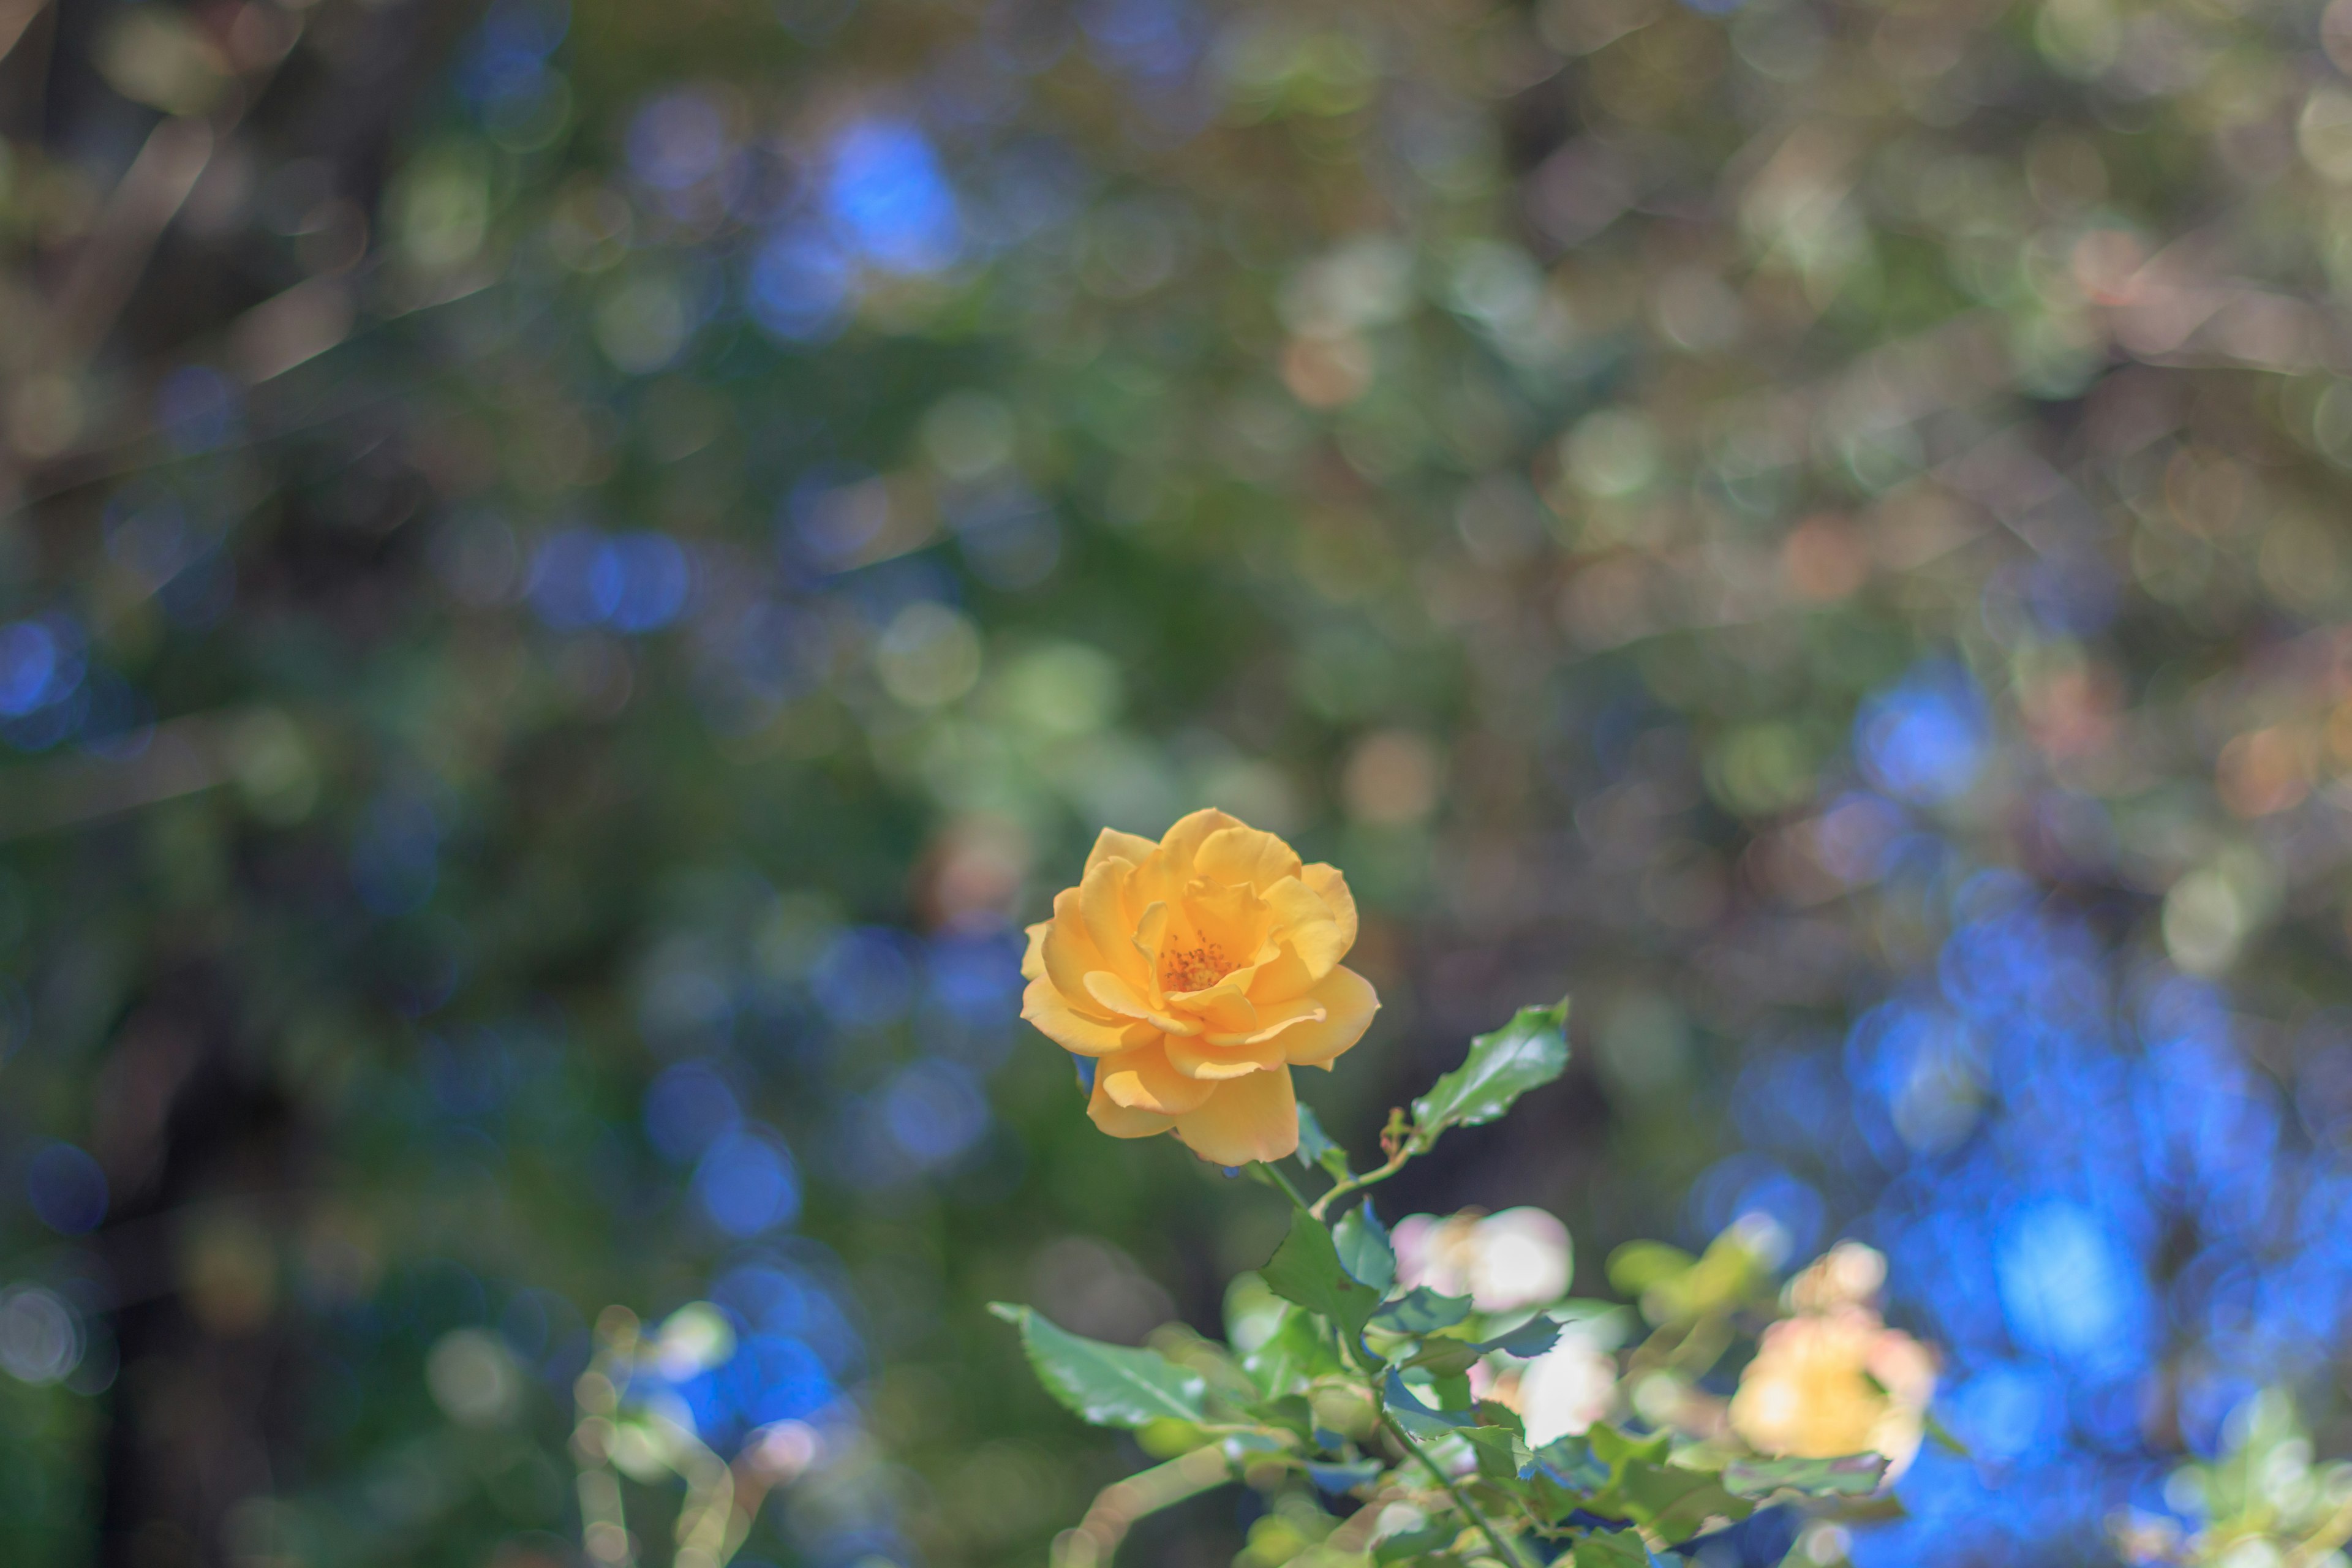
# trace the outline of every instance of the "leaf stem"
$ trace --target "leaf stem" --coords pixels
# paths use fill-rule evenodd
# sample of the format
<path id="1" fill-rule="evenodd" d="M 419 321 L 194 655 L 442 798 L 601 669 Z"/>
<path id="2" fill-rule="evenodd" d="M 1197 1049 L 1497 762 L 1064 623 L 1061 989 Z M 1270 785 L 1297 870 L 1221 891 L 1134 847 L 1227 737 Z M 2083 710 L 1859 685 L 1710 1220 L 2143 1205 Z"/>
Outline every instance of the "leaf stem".
<path id="1" fill-rule="evenodd" d="M 1483 1533 L 1507 1568 L 1527 1568 L 1527 1561 L 1513 1543 L 1507 1542 L 1495 1524 L 1479 1510 L 1442 1466 L 1414 1441 L 1391 1413 L 1383 1411 L 1381 1420 L 1382 1427 L 1437 1480 L 1461 1511 Z"/>
<path id="2" fill-rule="evenodd" d="M 1338 1183 L 1310 1205 L 1305 1205 L 1310 1216 L 1318 1220 L 1324 1219 L 1329 1207 L 1337 1199 L 1385 1180 L 1399 1172 L 1416 1152 L 1409 1142 L 1398 1150 L 1383 1165 L 1363 1174 L 1351 1176 Z"/>

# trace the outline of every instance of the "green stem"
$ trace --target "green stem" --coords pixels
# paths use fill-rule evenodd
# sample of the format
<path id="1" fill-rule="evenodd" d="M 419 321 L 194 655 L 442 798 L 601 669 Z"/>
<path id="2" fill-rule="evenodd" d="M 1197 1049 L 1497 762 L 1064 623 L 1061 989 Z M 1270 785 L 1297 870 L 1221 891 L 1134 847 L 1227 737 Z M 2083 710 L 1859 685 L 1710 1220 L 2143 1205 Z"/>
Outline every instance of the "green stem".
<path id="1" fill-rule="evenodd" d="M 1257 1165 L 1267 1180 L 1282 1191 L 1297 1207 L 1319 1218 L 1287 1175 L 1273 1162 L 1258 1162 Z"/>
<path id="2" fill-rule="evenodd" d="M 1402 1148 L 1383 1165 L 1361 1175 L 1351 1176 L 1338 1183 L 1307 1208 L 1308 1215 L 1318 1220 L 1323 1219 L 1331 1205 L 1337 1199 L 1385 1180 L 1396 1173 L 1412 1158 L 1414 1152 L 1409 1144 Z"/>
<path id="3" fill-rule="evenodd" d="M 1417 1444 L 1391 1414 L 1383 1412 L 1382 1426 L 1408 1453 L 1412 1454 L 1448 1494 L 1457 1508 L 1479 1529 L 1507 1568 L 1528 1568 L 1527 1561 L 1513 1544 L 1506 1541 L 1493 1522 L 1480 1510 L 1440 1464 Z"/>

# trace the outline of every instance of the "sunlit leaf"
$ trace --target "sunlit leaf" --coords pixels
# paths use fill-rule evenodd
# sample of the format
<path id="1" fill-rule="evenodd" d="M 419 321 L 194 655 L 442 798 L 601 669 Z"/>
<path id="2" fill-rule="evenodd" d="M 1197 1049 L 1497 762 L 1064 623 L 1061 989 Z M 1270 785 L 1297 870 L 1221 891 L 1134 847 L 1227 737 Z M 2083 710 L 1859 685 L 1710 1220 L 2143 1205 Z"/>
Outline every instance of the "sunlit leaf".
<path id="1" fill-rule="evenodd" d="M 1030 1362 L 1043 1386 L 1066 1407 L 1092 1425 L 1134 1428 L 1165 1419 L 1196 1423 L 1202 1419 L 1205 1383 L 1200 1375 L 1175 1366 L 1153 1352 L 1109 1344 L 1067 1332 L 1028 1307 L 999 1302 L 989 1307 L 995 1315 L 1019 1327 Z"/>
<path id="2" fill-rule="evenodd" d="M 1522 1094 L 1559 1078 L 1568 1066 L 1569 1049 L 1563 1028 L 1570 1003 L 1565 999 L 1551 1007 L 1521 1009 L 1502 1029 L 1474 1037 L 1463 1066 L 1443 1076 L 1412 1107 L 1418 1139 L 1424 1144 L 1447 1127 L 1480 1125 L 1500 1117 Z"/>
<path id="3" fill-rule="evenodd" d="M 1635 1463 L 1627 1465 L 1616 1489 L 1630 1506 L 1630 1516 L 1651 1530 L 1664 1542 L 1675 1545 L 1696 1534 L 1711 1517 L 1738 1521 L 1753 1511 L 1754 1502 L 1728 1492 L 1715 1474 L 1676 1467 Z"/>
<path id="4" fill-rule="evenodd" d="M 1880 1488 L 1888 1467 L 1888 1459 L 1872 1452 L 1830 1458 L 1778 1458 L 1734 1459 L 1722 1471 L 1723 1485 L 1737 1493 L 1756 1499 L 1783 1489 L 1816 1497 L 1871 1495 Z"/>
<path id="5" fill-rule="evenodd" d="M 1260 1391 L 1272 1398 L 1297 1392 L 1316 1376 L 1341 1370 L 1339 1362 L 1314 1317 L 1296 1306 L 1288 1308 L 1273 1333 L 1242 1358 L 1243 1370 Z"/>

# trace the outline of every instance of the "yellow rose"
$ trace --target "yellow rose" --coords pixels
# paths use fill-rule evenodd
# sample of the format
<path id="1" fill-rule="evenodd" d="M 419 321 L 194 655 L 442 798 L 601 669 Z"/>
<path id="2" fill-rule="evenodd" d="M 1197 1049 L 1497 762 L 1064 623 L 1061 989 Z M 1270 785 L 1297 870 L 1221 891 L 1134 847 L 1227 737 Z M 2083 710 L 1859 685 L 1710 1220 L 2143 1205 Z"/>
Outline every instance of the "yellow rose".
<path id="1" fill-rule="evenodd" d="M 1023 1016 L 1063 1048 L 1097 1059 L 1088 1114 L 1106 1133 L 1132 1139 L 1171 1131 L 1200 1156 L 1227 1166 L 1293 1153 L 1299 1135 L 1289 1068 L 1329 1065 L 1361 1037 L 1380 1003 L 1370 984 L 1340 963 L 1358 932 L 1357 908 L 1340 872 L 1327 864 L 1306 865 L 1283 839 L 1211 809 L 1182 817 L 1159 842 L 1106 828 L 1091 852 L 1080 884 L 1055 896 L 1052 919 L 1029 928 Z"/>
<path id="2" fill-rule="evenodd" d="M 1847 1305 L 1828 1312 L 1801 1314 L 1766 1328 L 1755 1357 L 1744 1371 L 1727 1414 L 1733 1429 L 1760 1453 L 1823 1458 L 1872 1451 L 1888 1458 L 1894 1474 L 1906 1468 L 1919 1446 L 1936 1378 L 1933 1358 L 1915 1339 L 1887 1326 L 1867 1308 Z"/>

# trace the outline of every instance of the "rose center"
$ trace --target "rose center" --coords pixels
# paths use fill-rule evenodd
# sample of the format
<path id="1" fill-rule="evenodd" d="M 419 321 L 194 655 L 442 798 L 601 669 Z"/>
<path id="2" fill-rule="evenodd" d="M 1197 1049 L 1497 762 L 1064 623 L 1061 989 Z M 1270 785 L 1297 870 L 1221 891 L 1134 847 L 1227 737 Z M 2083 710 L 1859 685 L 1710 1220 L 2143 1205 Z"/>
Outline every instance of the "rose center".
<path id="1" fill-rule="evenodd" d="M 1171 992 L 1192 992 L 1205 989 L 1214 984 L 1229 972 L 1231 966 L 1220 946 L 1212 942 L 1191 949 L 1175 949 L 1165 955 L 1162 964 L 1163 989 Z"/>

